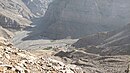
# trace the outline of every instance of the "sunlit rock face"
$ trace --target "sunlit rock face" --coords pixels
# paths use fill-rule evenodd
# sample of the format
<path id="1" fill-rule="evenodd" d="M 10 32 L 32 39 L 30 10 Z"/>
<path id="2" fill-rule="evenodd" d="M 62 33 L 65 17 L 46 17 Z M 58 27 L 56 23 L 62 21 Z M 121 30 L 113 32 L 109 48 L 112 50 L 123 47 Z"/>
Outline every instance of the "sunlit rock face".
<path id="1" fill-rule="evenodd" d="M 128 23 L 130 19 L 130 1 L 128 0 L 55 0 L 50 4 L 48 9 L 44 17 L 44 23 L 45 31 L 42 33 L 45 33 L 46 36 L 53 39 L 60 39 L 65 38 L 69 36 L 70 36 L 73 38 L 75 38 L 80 37 L 85 35 L 94 33 L 102 31 L 108 31 L 114 28 L 115 29 L 123 25 L 124 24 L 128 24 Z"/>
<path id="2" fill-rule="evenodd" d="M 40 17 L 44 16 L 45 13 L 48 7 L 48 5 L 54 0 L 22 0 L 31 11 L 36 17 Z"/>

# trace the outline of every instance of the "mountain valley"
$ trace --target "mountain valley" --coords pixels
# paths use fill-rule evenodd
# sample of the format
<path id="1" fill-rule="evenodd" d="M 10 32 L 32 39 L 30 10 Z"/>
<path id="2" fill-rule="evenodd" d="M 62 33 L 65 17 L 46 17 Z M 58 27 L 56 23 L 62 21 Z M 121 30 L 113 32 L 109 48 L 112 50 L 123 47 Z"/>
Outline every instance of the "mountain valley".
<path id="1" fill-rule="evenodd" d="M 130 73 L 130 16 L 130 9 L 129 0 L 0 0 L 0 73 Z"/>

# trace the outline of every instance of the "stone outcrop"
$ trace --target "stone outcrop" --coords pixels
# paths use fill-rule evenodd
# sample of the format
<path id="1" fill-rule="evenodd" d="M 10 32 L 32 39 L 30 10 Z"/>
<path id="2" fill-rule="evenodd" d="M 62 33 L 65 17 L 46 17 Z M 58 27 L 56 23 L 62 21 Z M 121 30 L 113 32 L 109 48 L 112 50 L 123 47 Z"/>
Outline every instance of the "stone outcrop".
<path id="1" fill-rule="evenodd" d="M 50 4 L 48 9 L 44 17 L 43 18 L 43 26 L 44 30 L 42 34 L 46 33 L 45 34 L 46 36 L 53 39 L 60 39 L 65 38 L 69 36 L 70 37 L 75 38 L 86 35 L 91 34 L 102 31 L 106 31 L 114 28 L 114 29 L 119 27 L 123 25 L 121 24 L 128 24 L 128 23 L 130 19 L 130 12 L 129 14 L 130 8 L 129 10 L 130 4 L 129 6 L 130 1 L 128 0 L 123 1 L 121 0 L 85 0 L 55 0 Z"/>

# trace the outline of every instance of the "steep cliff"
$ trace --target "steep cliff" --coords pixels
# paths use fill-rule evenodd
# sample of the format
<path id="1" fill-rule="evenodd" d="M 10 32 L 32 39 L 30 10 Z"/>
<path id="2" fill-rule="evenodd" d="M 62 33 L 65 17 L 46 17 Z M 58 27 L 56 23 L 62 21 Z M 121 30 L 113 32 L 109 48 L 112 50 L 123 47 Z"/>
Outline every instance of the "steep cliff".
<path id="1" fill-rule="evenodd" d="M 36 17 L 40 17 L 44 16 L 44 15 L 47 10 L 49 5 L 53 0 L 22 0 L 30 10 Z"/>
<path id="2" fill-rule="evenodd" d="M 95 33 L 97 32 L 110 30 L 114 28 L 115 29 L 121 26 L 123 25 L 121 24 L 126 24 L 129 22 L 130 18 L 130 12 L 129 14 L 130 8 L 129 10 L 130 4 L 129 6 L 130 1 L 128 0 L 92 0 L 54 0 L 50 5 L 43 19 L 44 24 L 43 25 L 45 35 L 50 38 L 54 39 L 58 39 L 65 38 L 69 36 L 70 36 L 73 38 L 77 38 L 77 37 L 89 34 Z"/>

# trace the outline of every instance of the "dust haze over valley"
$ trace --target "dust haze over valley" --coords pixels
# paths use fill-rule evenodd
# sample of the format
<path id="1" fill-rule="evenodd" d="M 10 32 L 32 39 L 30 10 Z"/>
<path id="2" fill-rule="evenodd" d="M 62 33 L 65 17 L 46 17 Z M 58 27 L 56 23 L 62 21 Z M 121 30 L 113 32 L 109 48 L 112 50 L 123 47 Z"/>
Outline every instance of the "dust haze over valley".
<path id="1" fill-rule="evenodd" d="M 103 73 L 130 73 L 130 67 L 129 69 L 130 63 L 130 0 L 0 0 L 0 73 L 45 73 Z"/>

